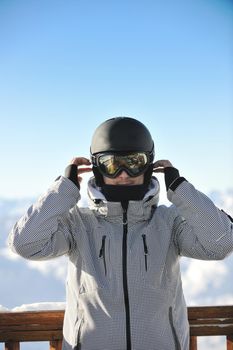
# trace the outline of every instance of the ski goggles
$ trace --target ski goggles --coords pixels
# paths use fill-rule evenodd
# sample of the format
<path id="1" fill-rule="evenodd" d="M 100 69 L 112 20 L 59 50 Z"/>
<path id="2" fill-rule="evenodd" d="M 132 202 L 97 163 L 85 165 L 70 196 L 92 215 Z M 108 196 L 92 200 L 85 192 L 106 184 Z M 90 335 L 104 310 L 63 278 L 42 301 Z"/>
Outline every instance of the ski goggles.
<path id="1" fill-rule="evenodd" d="M 148 169 L 149 165 L 153 162 L 153 152 L 149 153 L 145 152 L 134 152 L 125 154 L 109 153 L 102 153 L 96 155 L 92 155 L 92 160 L 93 166 L 97 166 L 102 175 L 111 178 L 115 178 L 123 170 L 127 172 L 131 177 L 135 177 L 140 175 L 144 173 Z"/>

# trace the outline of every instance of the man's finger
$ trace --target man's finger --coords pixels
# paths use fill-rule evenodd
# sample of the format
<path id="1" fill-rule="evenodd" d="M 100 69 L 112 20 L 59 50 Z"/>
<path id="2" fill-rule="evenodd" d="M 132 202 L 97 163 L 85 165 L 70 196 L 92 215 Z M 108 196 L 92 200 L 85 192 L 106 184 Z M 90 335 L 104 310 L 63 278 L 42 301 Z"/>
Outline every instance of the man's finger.
<path id="1" fill-rule="evenodd" d="M 159 160 L 154 163 L 154 168 L 158 168 L 162 167 L 163 168 L 167 167 L 171 167 L 173 166 L 171 162 L 168 160 Z"/>
<path id="2" fill-rule="evenodd" d="M 83 168 L 79 167 L 78 170 L 78 175 L 89 172 L 93 171 L 92 170 L 92 168 Z"/>
<path id="3" fill-rule="evenodd" d="M 70 162 L 70 164 L 74 164 L 78 166 L 83 165 L 89 165 L 91 164 L 90 160 L 84 157 L 77 157 L 73 158 Z"/>
<path id="4" fill-rule="evenodd" d="M 164 166 L 163 168 L 161 167 L 157 168 L 155 168 L 154 167 L 153 172 L 158 173 L 164 173 Z"/>

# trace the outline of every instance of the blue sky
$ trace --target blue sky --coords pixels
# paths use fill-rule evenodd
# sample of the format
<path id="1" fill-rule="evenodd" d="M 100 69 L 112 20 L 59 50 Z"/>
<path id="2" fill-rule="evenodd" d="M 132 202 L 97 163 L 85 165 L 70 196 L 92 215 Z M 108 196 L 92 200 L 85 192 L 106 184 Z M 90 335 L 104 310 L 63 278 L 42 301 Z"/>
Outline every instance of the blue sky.
<path id="1" fill-rule="evenodd" d="M 38 196 L 60 174 L 73 156 L 89 156 L 89 147 L 93 131 L 104 120 L 115 115 L 125 115 L 135 117 L 146 124 L 154 137 L 157 159 L 168 159 L 198 188 L 207 193 L 213 190 L 226 190 L 232 186 L 233 162 L 233 50 L 232 46 L 233 30 L 233 2 L 225 0 L 161 0 L 119 0 L 115 1 L 53 0 L 0 0 L 0 120 L 1 172 L 0 197 Z"/>

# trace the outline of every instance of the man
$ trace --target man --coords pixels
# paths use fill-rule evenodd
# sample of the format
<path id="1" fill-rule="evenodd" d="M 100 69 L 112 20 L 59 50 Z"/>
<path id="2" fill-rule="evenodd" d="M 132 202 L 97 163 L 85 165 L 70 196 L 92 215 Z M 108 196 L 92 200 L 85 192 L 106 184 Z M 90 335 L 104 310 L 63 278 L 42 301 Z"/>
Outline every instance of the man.
<path id="1" fill-rule="evenodd" d="M 189 350 L 189 327 L 186 307 L 183 294 L 179 263 L 180 255 L 199 259 L 210 260 L 222 259 L 233 251 L 233 230 L 230 218 L 216 207 L 209 198 L 195 189 L 184 177 L 180 177 L 178 170 L 167 160 L 158 160 L 154 163 L 154 143 L 149 131 L 142 123 L 132 118 L 116 117 L 106 121 L 97 128 L 93 136 L 91 146 L 91 161 L 82 157 L 74 158 L 66 169 L 65 175 L 56 180 L 49 189 L 28 211 L 18 222 L 13 229 L 10 236 L 10 244 L 13 250 L 27 259 L 38 260 L 48 259 L 67 254 L 69 261 L 67 283 L 67 299 L 64 323 L 64 333 L 63 350 L 79 349 L 86 350 Z M 94 175 L 88 182 L 89 208 L 78 208 L 77 203 L 80 198 L 79 190 L 82 173 L 93 171 Z M 168 199 L 172 202 L 171 206 L 158 205 L 159 195 L 159 184 L 156 178 L 151 176 L 153 172 L 164 172 Z"/>

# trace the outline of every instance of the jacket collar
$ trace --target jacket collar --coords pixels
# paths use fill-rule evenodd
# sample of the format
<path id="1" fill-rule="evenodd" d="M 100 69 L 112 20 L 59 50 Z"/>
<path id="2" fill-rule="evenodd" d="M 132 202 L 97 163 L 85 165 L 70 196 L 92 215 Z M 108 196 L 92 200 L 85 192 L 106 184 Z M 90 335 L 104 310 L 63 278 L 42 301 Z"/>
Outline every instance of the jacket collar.
<path id="1" fill-rule="evenodd" d="M 122 207 L 120 202 L 111 202 L 107 201 L 100 189 L 101 188 L 96 186 L 94 177 L 91 177 L 88 183 L 88 189 L 89 205 L 92 210 L 96 211 L 96 214 L 105 217 L 109 221 L 122 222 Z M 152 208 L 157 206 L 159 201 L 159 196 L 160 188 L 159 183 L 157 179 L 153 177 L 151 181 L 150 187 L 142 200 L 138 201 L 129 201 L 127 216 L 128 216 L 128 222 L 136 222 L 148 219 L 151 215 Z"/>

